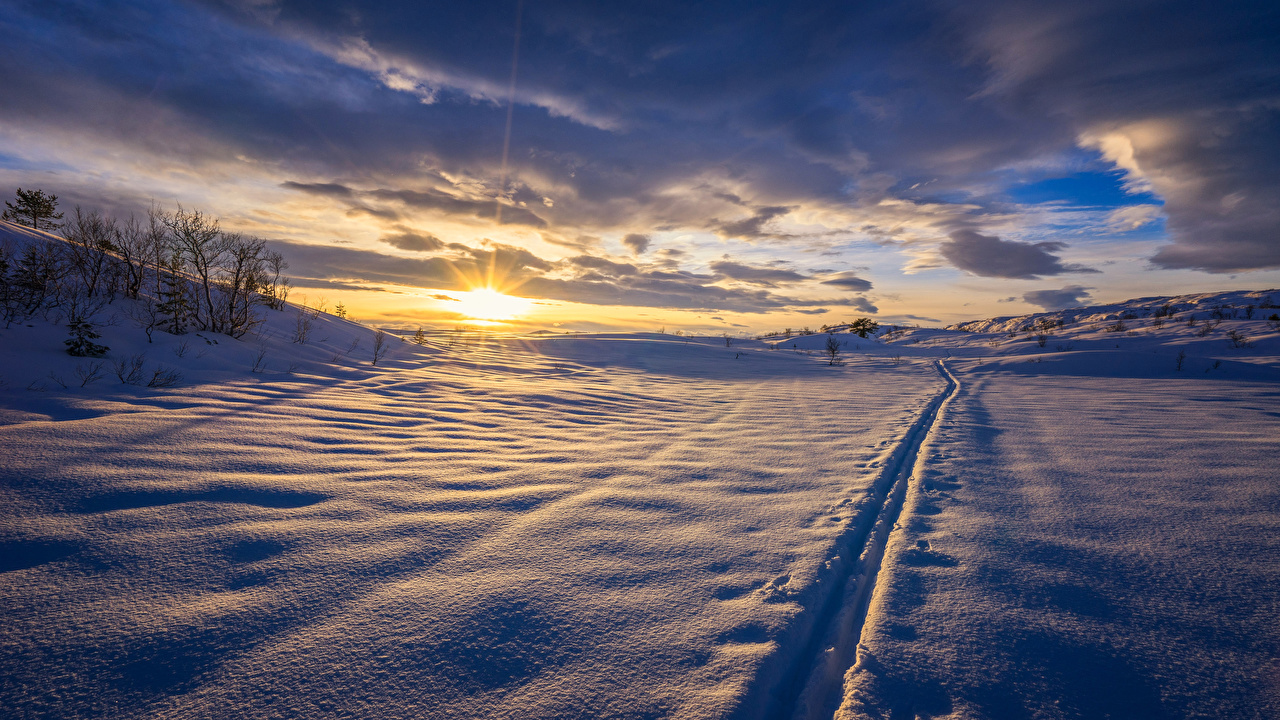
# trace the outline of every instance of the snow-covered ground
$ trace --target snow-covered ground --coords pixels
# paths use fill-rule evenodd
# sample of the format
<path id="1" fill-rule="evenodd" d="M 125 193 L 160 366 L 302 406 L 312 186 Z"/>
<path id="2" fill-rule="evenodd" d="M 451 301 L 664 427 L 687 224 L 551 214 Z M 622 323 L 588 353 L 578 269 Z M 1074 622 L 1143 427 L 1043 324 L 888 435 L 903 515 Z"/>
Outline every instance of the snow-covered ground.
<path id="1" fill-rule="evenodd" d="M 1134 301 L 1117 307 L 1006 319 L 951 329 L 900 329 L 878 339 L 836 335 L 845 365 L 827 364 L 827 334 L 736 341 L 651 334 L 501 336 L 436 332 L 426 347 L 393 338 L 389 355 L 372 367 L 372 329 L 318 313 L 305 343 L 293 342 L 301 310 L 268 311 L 264 327 L 240 340 L 205 333 L 147 338 L 127 317 L 127 300 L 109 306 L 101 342 L 112 348 L 94 376 L 94 360 L 67 356 L 63 328 L 37 318 L 0 331 L 0 702 L 4 717 L 201 717 L 716 718 L 821 717 L 1088 718 L 1273 717 L 1280 715 L 1280 482 L 1274 460 L 1280 450 L 1280 340 L 1267 292 Z M 141 356 L 141 382 L 122 384 L 113 365 Z M 177 373 L 172 387 L 145 387 L 158 369 Z"/>

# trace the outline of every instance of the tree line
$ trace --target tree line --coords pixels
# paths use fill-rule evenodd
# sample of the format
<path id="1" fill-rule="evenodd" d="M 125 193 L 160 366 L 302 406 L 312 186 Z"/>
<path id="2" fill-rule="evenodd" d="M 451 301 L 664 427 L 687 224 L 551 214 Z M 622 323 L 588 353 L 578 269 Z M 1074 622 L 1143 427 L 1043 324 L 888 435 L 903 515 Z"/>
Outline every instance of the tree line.
<path id="1" fill-rule="evenodd" d="M 3 219 L 42 230 L 60 230 L 66 242 L 0 243 L 0 318 L 6 327 L 37 315 L 69 325 L 68 351 L 76 355 L 100 355 L 107 349 L 94 343 L 94 317 L 119 297 L 131 300 L 125 312 L 151 337 L 155 329 L 177 335 L 196 329 L 240 338 L 263 322 L 262 308 L 283 309 L 289 292 L 289 280 L 282 275 L 288 265 L 281 253 L 268 249 L 263 238 L 222 230 L 218 218 L 179 206 L 173 212 L 154 207 L 143 217 L 116 218 L 76 206 L 64 223 L 56 223 L 64 214 L 56 212 L 57 196 L 18 189 L 17 204 L 8 203 Z"/>

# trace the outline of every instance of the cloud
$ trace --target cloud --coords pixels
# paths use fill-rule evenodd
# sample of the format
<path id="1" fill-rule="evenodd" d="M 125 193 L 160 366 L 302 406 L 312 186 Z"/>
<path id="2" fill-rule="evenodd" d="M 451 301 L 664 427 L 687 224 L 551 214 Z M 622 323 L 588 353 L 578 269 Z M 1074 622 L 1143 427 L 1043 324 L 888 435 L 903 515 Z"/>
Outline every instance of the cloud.
<path id="1" fill-rule="evenodd" d="M 857 277 L 853 272 L 841 272 L 821 281 L 821 284 L 841 287 L 853 291 L 863 292 L 872 289 L 872 283 L 864 279 Z"/>
<path id="2" fill-rule="evenodd" d="M 631 233 L 626 235 L 621 242 L 630 249 L 632 253 L 638 256 L 646 252 L 651 243 L 650 236 L 642 234 Z"/>
<path id="3" fill-rule="evenodd" d="M 709 268 L 720 278 L 769 287 L 774 287 L 780 283 L 784 284 L 798 282 L 808 279 L 804 275 L 790 270 L 766 267 L 751 266 L 727 260 L 710 262 Z"/>
<path id="4" fill-rule="evenodd" d="M 315 195 L 340 198 L 348 198 L 353 197 L 354 193 L 350 187 L 336 183 L 300 183 L 293 181 L 287 181 L 280 184 L 283 188 L 304 192 Z"/>
<path id="5" fill-rule="evenodd" d="M 21 3 L 5 9 L 0 72 L 0 172 L 25 187 L 33 179 L 86 206 L 182 202 L 268 226 L 278 237 L 306 224 L 267 221 L 281 195 L 296 193 L 349 214 L 340 232 L 313 218 L 309 237 L 317 240 L 373 223 L 391 246 L 440 257 L 373 259 L 345 270 L 339 248 L 309 245 L 308 260 L 328 273 L 444 287 L 484 276 L 492 259 L 516 282 L 535 281 L 565 296 L 687 307 L 805 308 L 773 290 L 793 281 L 782 268 L 728 267 L 701 276 L 681 269 L 726 251 L 718 245 L 764 240 L 796 268 L 815 254 L 865 252 L 874 268 L 909 260 L 908 273 L 949 263 L 973 275 L 1023 279 L 1091 271 L 1060 260 L 1062 245 L 999 239 L 1088 236 L 1101 257 L 1127 257 L 1133 231 L 1168 240 L 1150 259 L 1157 267 L 1223 272 L 1280 266 L 1280 140 L 1278 17 L 1248 3 L 1203 8 L 1186 0 L 1160 5 L 1089 0 L 1049 5 L 986 0 L 961 3 L 907 2 L 911 23 L 875 4 L 819 2 L 798 14 L 783 4 L 757 4 L 747 13 L 726 0 L 641 7 L 550 1 L 527 5 L 507 170 L 501 165 L 513 22 L 511 9 L 490 4 L 311 3 L 301 1 L 189 3 L 138 0 L 128 3 Z M 1089 219 L 1017 205 L 1004 190 L 1040 178 L 1123 169 L 1129 189 L 1152 192 L 1165 204 L 1099 208 Z M 406 237 L 394 225 L 426 227 L 438 216 L 511 243 L 536 235 L 586 257 L 600 252 L 600 237 L 622 237 L 636 271 L 547 260 L 489 246 L 473 252 Z M 869 290 L 855 274 L 821 275 L 813 281 L 846 294 Z M 639 241 L 635 228 L 680 239 L 687 255 Z M 940 247 L 935 238 L 961 228 Z"/>
<path id="6" fill-rule="evenodd" d="M 873 304 L 870 300 L 862 297 L 853 298 L 849 304 L 854 308 L 867 313 L 872 314 L 878 313 L 878 307 Z"/>
<path id="7" fill-rule="evenodd" d="M 405 230 L 395 234 L 381 236 L 380 241 L 403 250 L 419 252 L 433 252 L 445 248 L 445 243 L 434 236 L 427 233 L 418 233 Z"/>
<path id="8" fill-rule="evenodd" d="M 638 268 L 634 265 L 626 263 L 618 263 L 602 258 L 583 255 L 566 259 L 567 262 L 579 268 L 592 270 L 611 277 L 619 277 L 627 275 L 634 275 L 638 273 Z"/>
<path id="9" fill-rule="evenodd" d="M 765 231 L 763 226 L 774 219 L 785 215 L 794 208 L 782 206 L 767 206 L 755 208 L 752 216 L 739 220 L 727 222 L 716 220 L 711 223 L 717 234 L 726 238 L 756 239 L 764 237 L 774 237 L 778 234 Z"/>
<path id="10" fill-rule="evenodd" d="M 1117 232 L 1127 232 L 1139 229 L 1157 220 L 1161 215 L 1162 210 L 1161 206 L 1144 204 L 1119 207 L 1109 213 L 1107 220 L 1107 227 L 1111 230 Z"/>
<path id="11" fill-rule="evenodd" d="M 1096 270 L 1076 265 L 1063 265 L 1058 257 L 1050 253 L 1065 249 L 1065 244 L 1058 242 L 1027 243 L 1003 240 L 993 236 L 983 235 L 971 230 L 960 230 L 950 233 L 950 240 L 941 244 L 939 250 L 944 258 L 957 268 L 978 276 L 1017 279 L 1030 279 L 1067 273 L 1096 273 Z"/>
<path id="12" fill-rule="evenodd" d="M 1025 302 L 1038 306 L 1048 311 L 1080 306 L 1086 301 L 1090 299 L 1090 291 L 1094 288 L 1089 288 L 1078 285 L 1072 285 L 1059 289 L 1050 289 L 1026 292 L 1022 297 Z"/>

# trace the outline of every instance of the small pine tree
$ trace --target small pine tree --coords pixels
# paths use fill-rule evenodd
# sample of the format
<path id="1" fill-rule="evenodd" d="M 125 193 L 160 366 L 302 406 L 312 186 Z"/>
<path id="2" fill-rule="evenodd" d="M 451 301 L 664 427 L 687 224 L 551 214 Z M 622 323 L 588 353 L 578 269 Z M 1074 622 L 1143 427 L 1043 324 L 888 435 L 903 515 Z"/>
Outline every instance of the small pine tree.
<path id="1" fill-rule="evenodd" d="M 875 333 L 879 328 L 879 324 L 875 321 L 869 318 L 859 318 L 849 324 L 849 332 L 856 334 L 862 338 L 866 338 L 870 334 Z"/>
<path id="2" fill-rule="evenodd" d="M 63 219 L 63 213 L 56 212 L 58 196 L 50 194 L 46 195 L 42 190 L 25 191 L 18 187 L 16 194 L 16 204 L 5 201 L 7 208 L 0 217 L 4 220 L 27 226 L 39 230 L 58 230 L 62 225 L 56 221 Z"/>
<path id="3" fill-rule="evenodd" d="M 162 324 L 162 329 L 171 334 L 178 335 L 185 334 L 190 316 L 190 303 L 188 297 L 185 278 L 181 275 L 180 259 L 175 254 L 165 264 L 159 292 L 160 302 L 157 307 L 158 312 L 165 318 Z"/>
<path id="4" fill-rule="evenodd" d="M 338 302 L 334 310 L 334 314 L 338 317 L 342 319 L 346 319 L 348 314 L 346 309 L 343 303 Z"/>
<path id="5" fill-rule="evenodd" d="M 108 351 L 108 347 L 92 342 L 101 337 L 95 330 L 93 325 L 85 319 L 73 317 L 67 326 L 70 332 L 71 337 L 64 342 L 67 346 L 68 354 L 79 357 L 100 357 Z"/>
<path id="6" fill-rule="evenodd" d="M 413 342 L 421 346 L 424 346 L 428 344 L 427 336 L 420 327 L 416 332 L 412 338 Z"/>

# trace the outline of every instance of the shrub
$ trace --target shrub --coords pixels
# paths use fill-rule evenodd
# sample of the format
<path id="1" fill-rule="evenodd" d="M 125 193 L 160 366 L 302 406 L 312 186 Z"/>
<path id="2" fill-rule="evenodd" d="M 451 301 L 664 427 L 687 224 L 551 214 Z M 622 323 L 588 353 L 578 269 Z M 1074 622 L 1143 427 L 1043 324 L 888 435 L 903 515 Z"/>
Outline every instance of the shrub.
<path id="1" fill-rule="evenodd" d="M 141 354 L 137 354 L 124 357 L 117 360 L 113 363 L 113 369 L 116 375 L 122 384 L 136 385 L 140 383 L 143 376 L 143 367 L 145 360 L 145 355 Z"/>
<path id="2" fill-rule="evenodd" d="M 389 350 L 387 343 L 387 333 L 380 329 L 375 332 L 373 344 L 373 353 L 372 365 L 376 366 L 378 361 L 384 357 Z"/>
<path id="3" fill-rule="evenodd" d="M 826 340 L 824 350 L 828 358 L 828 365 L 833 366 L 842 365 L 843 361 L 840 356 L 842 346 L 841 343 L 834 334 L 829 334 Z"/>
<path id="4" fill-rule="evenodd" d="M 1228 341 L 1233 348 L 1247 348 L 1252 347 L 1252 343 L 1249 338 L 1245 336 L 1237 330 L 1233 329 L 1227 332 Z"/>

